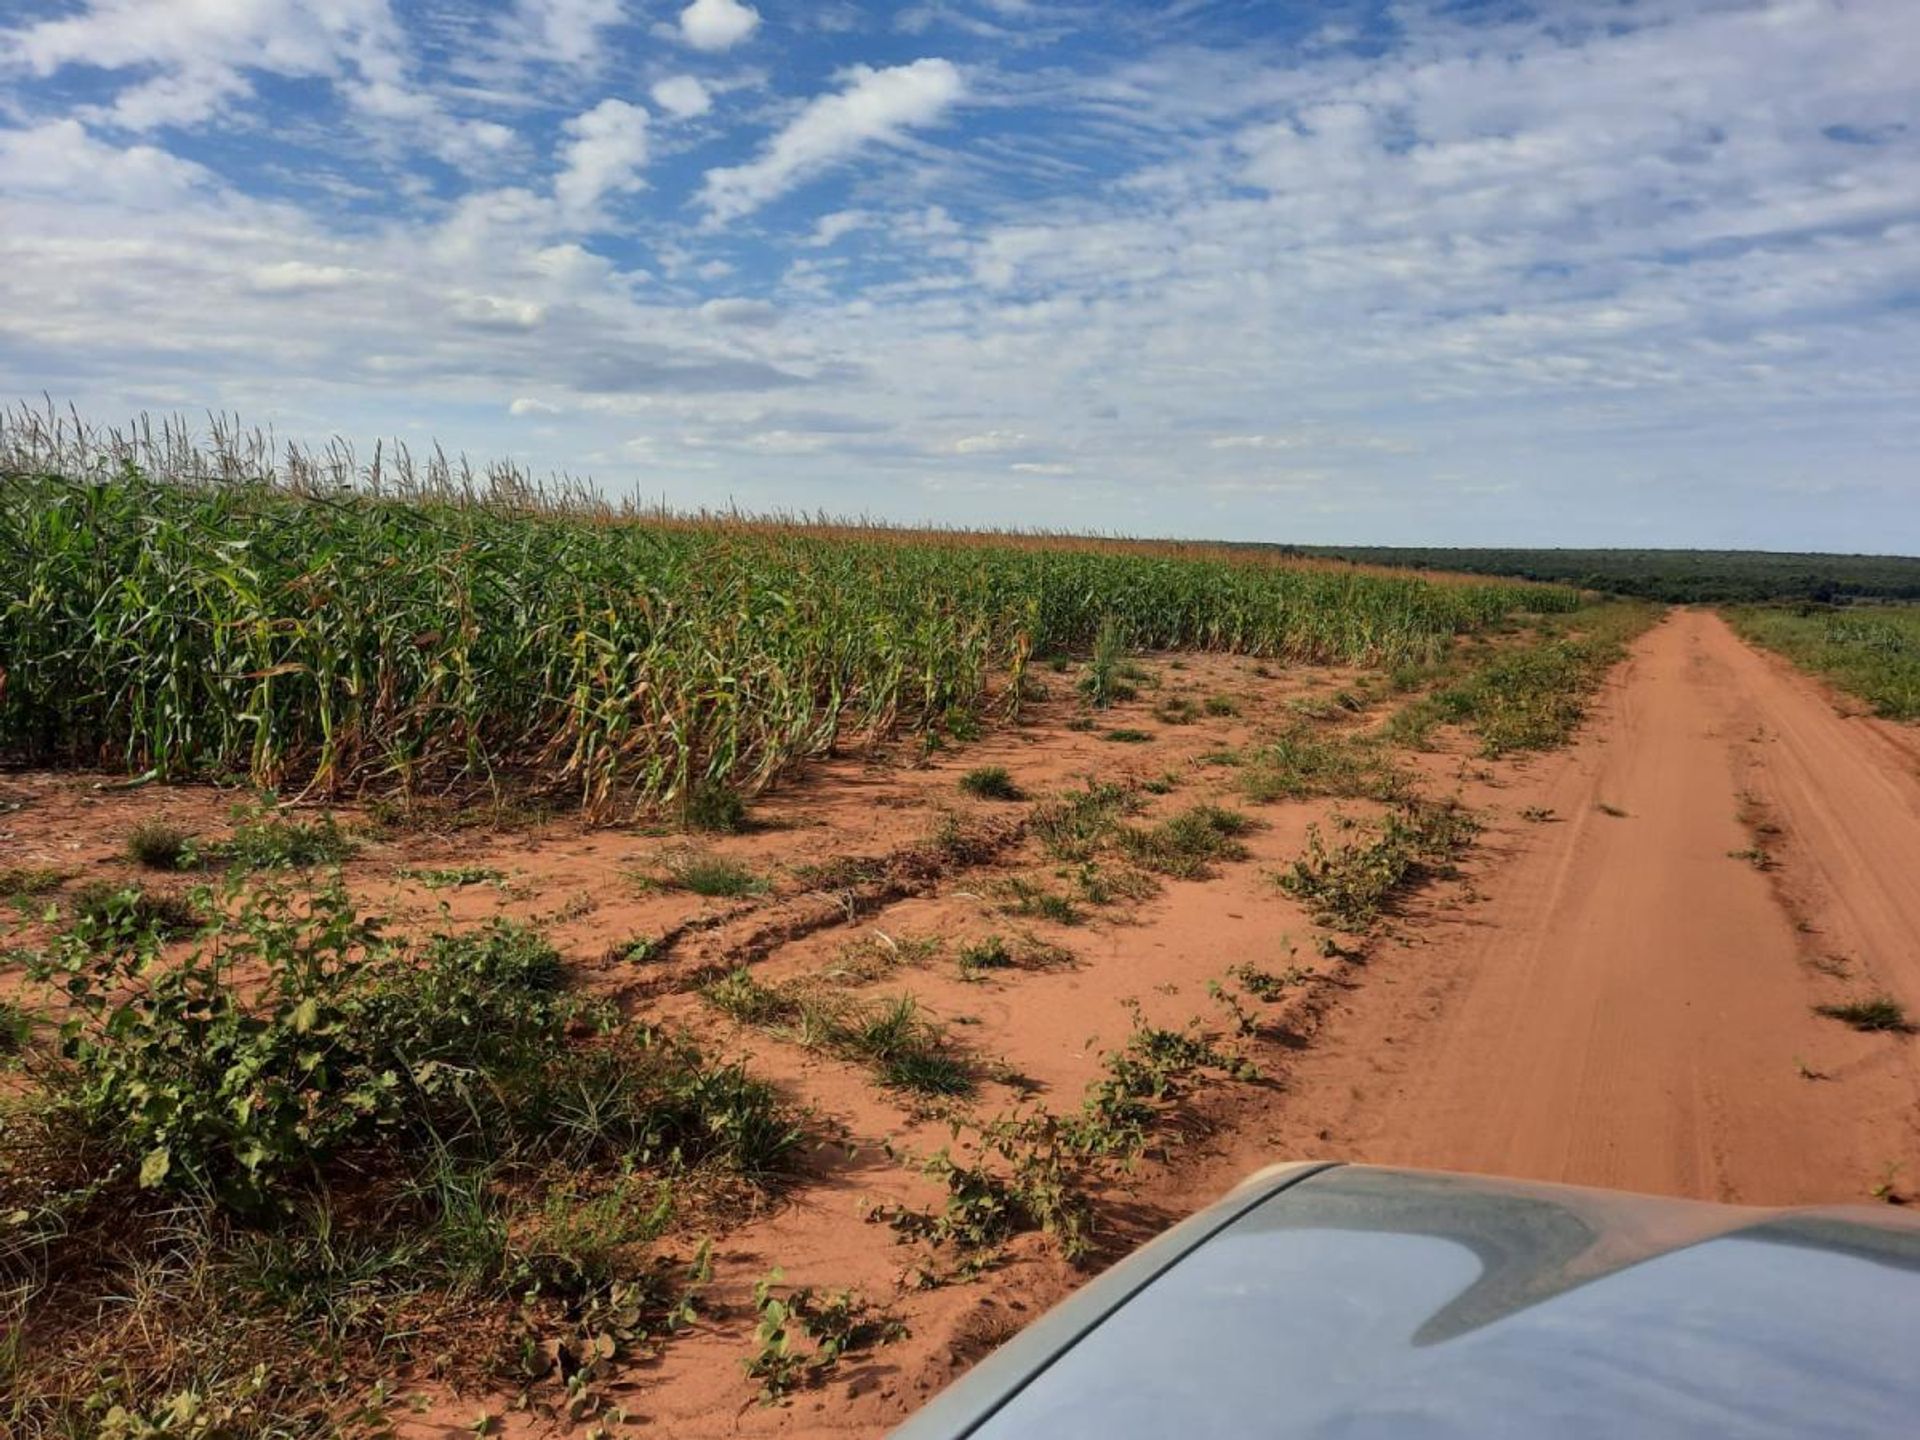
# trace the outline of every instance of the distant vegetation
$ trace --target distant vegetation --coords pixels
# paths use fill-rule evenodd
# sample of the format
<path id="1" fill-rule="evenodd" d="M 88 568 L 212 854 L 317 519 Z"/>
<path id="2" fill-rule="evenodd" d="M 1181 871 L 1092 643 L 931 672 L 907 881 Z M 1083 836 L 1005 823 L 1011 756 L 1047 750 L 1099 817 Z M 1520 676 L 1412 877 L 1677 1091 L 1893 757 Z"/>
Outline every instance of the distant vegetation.
<path id="1" fill-rule="evenodd" d="M 1823 675 L 1869 703 L 1881 716 L 1901 720 L 1920 720 L 1920 610 L 1890 607 L 1868 610 L 1788 609 L 1747 607 L 1731 611 L 1729 618 L 1745 637 L 1780 652 L 1803 667 Z"/>
<path id="2" fill-rule="evenodd" d="M 1124 649 L 1203 648 L 1300 662 L 1387 663 L 1434 658 L 1456 636 L 1522 611 L 1569 611 L 1579 598 L 1564 588 L 1403 578 L 1234 552 L 1040 537 L 982 537 L 616 511 L 575 488 L 543 492 L 510 468 L 476 475 L 439 457 L 417 470 L 402 457 L 365 467 L 224 436 L 208 449 L 181 431 L 106 438 L 29 413 L 7 412 L 0 427 L 0 651 L 7 659 L 0 753 L 33 762 L 101 765 L 172 778 L 207 776 L 322 792 L 462 790 L 513 780 L 604 816 L 679 802 L 699 821 L 707 794 L 749 795 L 793 764 L 853 739 L 970 729 L 981 711 L 1016 705 L 1031 654 L 1093 653 L 1099 703 L 1124 696 Z"/>
<path id="3" fill-rule="evenodd" d="M 1440 570 L 1568 584 L 1599 591 L 1672 603 L 1734 603 L 1801 600 L 1828 603 L 1851 599 L 1920 600 L 1920 557 L 1695 550 L 1559 549 L 1331 546 L 1285 546 L 1280 553 L 1347 560 L 1370 565 Z"/>

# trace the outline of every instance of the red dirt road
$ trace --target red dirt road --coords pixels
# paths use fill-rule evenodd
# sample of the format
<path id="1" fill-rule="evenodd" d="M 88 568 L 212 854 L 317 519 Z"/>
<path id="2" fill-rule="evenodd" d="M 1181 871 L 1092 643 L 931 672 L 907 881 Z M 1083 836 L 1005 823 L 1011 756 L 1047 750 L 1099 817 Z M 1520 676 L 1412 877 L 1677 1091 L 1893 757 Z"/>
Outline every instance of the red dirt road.
<path id="1" fill-rule="evenodd" d="M 1611 683 L 1580 743 L 1536 762 L 1518 783 L 1494 794 L 1505 815 L 1548 806 L 1552 821 L 1503 820 L 1487 838 L 1482 903 L 1410 932 L 1408 945 L 1387 947 L 1290 1076 L 1287 1139 L 1299 1151 L 1757 1203 L 1862 1200 L 1880 1184 L 1905 1193 L 1920 1185 L 1920 1075 L 1911 1037 L 1860 1033 L 1812 1011 L 1816 1004 L 1889 993 L 1920 1016 L 1920 784 L 1913 733 L 1839 712 L 1821 686 L 1742 643 L 1716 614 L 1680 611 L 1646 634 Z M 1737 853 L 1759 846 L 1773 861 L 1765 871 Z"/>

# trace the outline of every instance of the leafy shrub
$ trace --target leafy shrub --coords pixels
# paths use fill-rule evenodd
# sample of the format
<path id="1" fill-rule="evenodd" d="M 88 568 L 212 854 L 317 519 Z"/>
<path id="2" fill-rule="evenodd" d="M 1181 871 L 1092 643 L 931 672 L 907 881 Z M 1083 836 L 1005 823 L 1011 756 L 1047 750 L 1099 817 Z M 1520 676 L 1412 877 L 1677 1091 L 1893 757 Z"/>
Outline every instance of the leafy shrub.
<path id="1" fill-rule="evenodd" d="M 1478 826 L 1458 805 L 1417 802 L 1408 804 L 1387 816 L 1374 840 L 1328 848 L 1317 826 L 1309 828 L 1307 853 L 1277 878 L 1282 888 L 1308 905 L 1319 922 L 1358 932 L 1371 928 L 1391 901 L 1425 872 L 1446 863 L 1470 842 Z"/>
<path id="2" fill-rule="evenodd" d="M 205 918 L 192 896 L 176 892 L 151 889 L 142 885 L 119 886 L 97 880 L 80 888 L 72 897 L 73 932 L 85 937 L 87 943 L 114 948 L 124 948 L 150 941 L 175 939 L 199 929 Z"/>
<path id="3" fill-rule="evenodd" d="M 349 1150 L 468 1134 L 537 1151 L 730 1160 L 756 1171 L 783 1152 L 773 1096 L 733 1068 L 706 1068 L 692 1048 L 642 1027 L 570 1044 L 570 1027 L 609 1030 L 612 1018 L 564 994 L 557 952 L 530 930 L 504 923 L 411 945 L 388 939 L 335 886 L 302 901 L 278 890 L 243 898 L 227 927 L 177 963 L 155 965 L 150 941 L 105 951 L 72 936 L 41 962 L 41 978 L 56 979 L 75 1011 L 53 1077 L 62 1103 L 147 1187 L 208 1196 L 243 1214 L 272 1210 Z"/>
<path id="4" fill-rule="evenodd" d="M 1089 665 L 1079 681 L 1079 690 L 1094 708 L 1103 709 L 1114 703 L 1133 699 L 1137 692 L 1125 677 L 1126 636 L 1123 626 L 1116 617 L 1109 615 L 1101 619 Z"/>
<path id="5" fill-rule="evenodd" d="M 331 813 L 324 813 L 312 821 L 291 820 L 276 814 L 266 814 L 242 821 L 227 840 L 214 847 L 213 854 L 230 865 L 249 870 L 282 869 L 307 869 L 326 864 L 335 864 L 351 855 L 356 845 L 341 828 Z"/>

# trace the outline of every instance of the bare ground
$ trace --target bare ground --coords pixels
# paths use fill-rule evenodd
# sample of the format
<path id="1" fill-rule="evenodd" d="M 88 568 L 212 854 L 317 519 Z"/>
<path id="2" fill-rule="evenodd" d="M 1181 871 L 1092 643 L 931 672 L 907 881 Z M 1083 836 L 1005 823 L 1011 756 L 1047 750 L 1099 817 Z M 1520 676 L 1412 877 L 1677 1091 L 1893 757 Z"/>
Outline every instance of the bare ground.
<path id="1" fill-rule="evenodd" d="M 756 829 L 707 846 L 774 879 L 769 897 L 711 902 L 636 882 L 689 842 L 677 835 L 552 823 L 517 833 L 402 834 L 367 845 L 346 867 L 354 891 L 421 924 L 507 914 L 541 921 L 584 980 L 639 1015 L 688 1025 L 714 1053 L 745 1056 L 807 1109 L 818 1141 L 797 1184 L 718 1240 L 710 1319 L 613 1387 L 631 1419 L 662 1435 L 877 1434 L 1084 1277 L 1030 1236 L 975 1280 L 922 1288 L 923 1254 L 866 1217 L 879 1203 L 937 1204 L 938 1193 L 910 1162 L 951 1138 L 945 1120 L 875 1085 L 865 1069 L 723 1019 L 692 988 L 735 964 L 769 980 L 844 973 L 850 941 L 880 948 L 936 939 L 939 953 L 858 983 L 861 994 L 914 994 L 991 1074 L 974 1106 L 983 1115 L 1031 1102 L 1069 1110 L 1127 1029 L 1129 1001 L 1157 1025 L 1226 1024 L 1207 987 L 1235 964 L 1304 971 L 1245 1043 L 1264 1078 L 1208 1086 L 1129 1187 L 1104 1197 L 1103 1261 L 1208 1201 L 1246 1171 L 1281 1158 L 1333 1157 L 1478 1170 L 1754 1202 L 1841 1201 L 1920 1183 L 1920 1077 L 1906 1036 L 1857 1034 L 1811 1007 L 1882 991 L 1920 1011 L 1920 786 L 1913 733 L 1840 712 L 1819 685 L 1748 649 L 1713 615 L 1680 611 L 1640 640 L 1573 747 L 1548 756 L 1484 763 L 1459 736 L 1414 762 L 1430 794 L 1459 793 L 1489 826 L 1458 877 L 1416 894 L 1361 960 L 1316 953 L 1317 929 L 1271 876 L 1301 851 L 1309 825 L 1373 807 L 1317 801 L 1260 806 L 1249 858 L 1069 927 L 1007 916 L 1000 884 L 1015 873 L 1068 885 L 1021 831 L 1027 807 L 966 800 L 954 783 L 967 768 L 1000 763 L 1035 797 L 1093 778 L 1173 782 L 1145 818 L 1233 794 L 1235 771 L 1208 758 L 1297 722 L 1299 701 L 1353 688 L 1354 674 L 1304 670 L 1273 678 L 1220 656 L 1156 661 L 1161 687 L 1075 731 L 1063 679 L 1022 725 L 925 760 L 834 760 L 755 807 Z M 760 1407 L 745 1376 L 753 1283 L 777 1264 L 793 1282 L 852 1288 L 893 1306 L 911 1333 L 780 1406 Z M 229 799 L 204 789 L 97 790 L 69 776 L 0 777 L 0 796 L 25 802 L 0 823 L 10 862 L 118 875 L 127 828 L 155 813 L 217 835 Z M 428 1410 L 400 1417 L 408 1436 L 462 1435 L 484 1409 L 512 1434 L 563 1428 L 508 1398 L 434 1383 Z M 963 978 L 953 962 L 959 944 L 989 933 L 1032 936 L 1068 951 L 1070 963 Z M 926 837 L 950 810 L 986 840 L 965 862 L 926 863 Z M 1152 706 L 1177 692 L 1232 696 L 1241 714 L 1162 725 Z M 417 872 L 458 867 L 499 872 L 491 881 L 430 890 Z M 871 862 L 830 886 L 804 867 L 838 860 Z M 1101 739 L 1110 726 L 1150 730 L 1143 745 Z M 670 942 L 639 962 L 626 949 L 639 936 Z"/>

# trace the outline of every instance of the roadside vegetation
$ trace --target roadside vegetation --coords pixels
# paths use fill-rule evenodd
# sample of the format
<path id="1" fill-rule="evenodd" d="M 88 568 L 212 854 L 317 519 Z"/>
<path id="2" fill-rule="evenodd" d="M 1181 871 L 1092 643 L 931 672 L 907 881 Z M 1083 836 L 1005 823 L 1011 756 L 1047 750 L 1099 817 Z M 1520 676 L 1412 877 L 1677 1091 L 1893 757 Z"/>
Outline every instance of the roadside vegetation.
<path id="1" fill-rule="evenodd" d="M 590 1381 L 615 1358 L 646 1355 L 693 1319 L 705 1277 L 704 1232 L 785 1173 L 802 1133 L 769 1089 L 741 1069 L 570 991 L 560 958 L 536 931 L 504 924 L 398 940 L 330 883 L 310 892 L 233 884 L 194 903 L 227 921 L 163 961 L 171 928 L 129 888 L 81 908 L 26 963 L 46 1025 L 8 1028 L 27 1087 L 9 1091 L 0 1114 L 0 1290 L 7 1338 L 0 1357 L 0 1427 L 21 1437 L 380 1433 L 388 1377 L 428 1359 L 450 1374 L 531 1392 L 585 1420 L 602 1408 Z"/>
<path id="2" fill-rule="evenodd" d="M 1584 716 L 1588 700 L 1610 669 L 1624 657 L 1627 644 L 1658 617 L 1658 610 L 1632 601 L 1589 608 L 1567 617 L 1542 622 L 1536 637 L 1488 656 L 1394 714 L 1387 734 L 1404 743 L 1423 744 L 1435 724 L 1448 723 L 1462 726 L 1478 737 L 1483 755 L 1494 757 L 1518 750 L 1548 749 L 1566 743 Z"/>
<path id="3" fill-rule="evenodd" d="M 1804 668 L 1821 675 L 1868 703 L 1879 716 L 1900 721 L 1920 721 L 1920 608 L 1887 607 L 1842 609 L 1745 607 L 1728 611 L 1728 619 L 1746 639 L 1774 650 Z"/>

